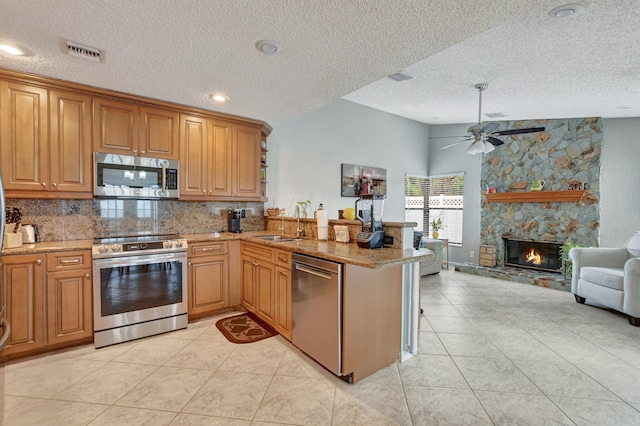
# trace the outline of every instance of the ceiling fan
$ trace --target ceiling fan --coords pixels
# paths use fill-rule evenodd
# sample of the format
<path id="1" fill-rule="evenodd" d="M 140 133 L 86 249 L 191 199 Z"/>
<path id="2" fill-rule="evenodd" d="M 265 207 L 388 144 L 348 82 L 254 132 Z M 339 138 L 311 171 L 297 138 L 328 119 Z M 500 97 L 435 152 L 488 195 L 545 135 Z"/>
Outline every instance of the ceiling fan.
<path id="1" fill-rule="evenodd" d="M 527 128 L 497 131 L 499 124 L 495 123 L 488 123 L 483 126 L 481 122 L 482 110 L 482 92 L 488 88 L 488 83 L 479 83 L 474 86 L 479 91 L 479 100 L 478 123 L 469 127 L 467 136 L 454 136 L 465 138 L 457 142 L 446 146 L 440 149 L 447 149 L 462 143 L 472 141 L 471 145 L 467 148 L 466 152 L 471 155 L 482 153 L 488 153 L 494 150 L 496 146 L 504 144 L 504 142 L 494 136 L 505 136 L 519 134 L 532 133 L 544 131 L 544 127 Z M 439 137 L 430 139 L 440 139 Z M 444 138 L 451 138 L 449 137 L 441 137 Z"/>

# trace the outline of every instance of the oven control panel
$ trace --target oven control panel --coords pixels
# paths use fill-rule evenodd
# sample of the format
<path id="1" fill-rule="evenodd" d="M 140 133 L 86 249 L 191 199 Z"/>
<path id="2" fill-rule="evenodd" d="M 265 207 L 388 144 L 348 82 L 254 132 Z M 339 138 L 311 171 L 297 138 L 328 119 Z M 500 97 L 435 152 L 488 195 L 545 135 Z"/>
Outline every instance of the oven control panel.
<path id="1" fill-rule="evenodd" d="M 95 258 L 133 255 L 137 252 L 152 253 L 163 253 L 181 251 L 187 251 L 187 239 L 176 239 L 174 240 L 135 242 L 115 243 L 106 242 L 101 244 L 94 244 L 92 247 L 92 257 Z"/>

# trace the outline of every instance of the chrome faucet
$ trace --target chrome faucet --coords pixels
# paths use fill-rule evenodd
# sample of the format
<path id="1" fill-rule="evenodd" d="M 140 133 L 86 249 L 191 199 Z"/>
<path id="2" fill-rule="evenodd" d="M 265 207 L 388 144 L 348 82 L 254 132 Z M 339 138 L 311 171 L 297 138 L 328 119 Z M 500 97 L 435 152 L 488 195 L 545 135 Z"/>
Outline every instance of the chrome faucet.
<path id="1" fill-rule="evenodd" d="M 301 206 L 297 205 L 295 207 L 295 216 L 297 224 L 296 233 L 296 238 L 300 238 L 303 234 L 303 230 L 300 227 L 300 207 Z"/>
<path id="2" fill-rule="evenodd" d="M 284 236 L 284 229 L 285 231 L 284 222 L 284 215 L 285 217 L 284 209 L 283 209 L 280 214 L 281 218 L 281 226 L 280 228 L 281 232 L 281 236 Z"/>

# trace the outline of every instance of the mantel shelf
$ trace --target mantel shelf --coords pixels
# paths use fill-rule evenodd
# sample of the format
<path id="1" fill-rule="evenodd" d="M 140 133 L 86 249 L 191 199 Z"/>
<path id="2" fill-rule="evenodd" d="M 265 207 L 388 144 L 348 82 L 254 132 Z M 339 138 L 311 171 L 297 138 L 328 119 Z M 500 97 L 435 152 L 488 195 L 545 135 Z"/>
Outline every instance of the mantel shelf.
<path id="1" fill-rule="evenodd" d="M 494 193 L 484 194 L 488 202 L 493 203 L 503 203 L 546 202 L 576 202 L 581 200 L 584 196 L 585 190 L 562 190 L 560 191 L 538 191 L 516 192 Z"/>

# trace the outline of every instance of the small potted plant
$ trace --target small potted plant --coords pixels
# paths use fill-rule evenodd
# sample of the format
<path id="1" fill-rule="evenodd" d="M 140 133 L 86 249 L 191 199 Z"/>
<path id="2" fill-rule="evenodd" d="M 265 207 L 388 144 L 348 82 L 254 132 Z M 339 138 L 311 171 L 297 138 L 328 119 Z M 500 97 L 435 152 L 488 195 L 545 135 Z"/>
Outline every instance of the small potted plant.
<path id="1" fill-rule="evenodd" d="M 304 219 L 308 217 L 308 209 L 309 209 L 311 205 L 311 201 L 312 200 L 309 199 L 305 200 L 301 200 L 296 203 L 299 205 L 301 211 L 301 215 Z"/>
<path id="2" fill-rule="evenodd" d="M 433 219 L 430 223 L 432 230 L 432 238 L 437 239 L 439 235 L 438 231 L 443 227 L 442 219 L 439 216 L 437 219 Z"/>
<path id="3" fill-rule="evenodd" d="M 572 261 L 568 258 L 569 251 L 573 248 L 579 247 L 579 245 L 575 243 L 567 242 L 560 246 L 559 251 L 559 255 L 561 259 L 562 263 L 562 267 L 563 275 L 564 279 L 570 279 L 572 274 Z"/>

